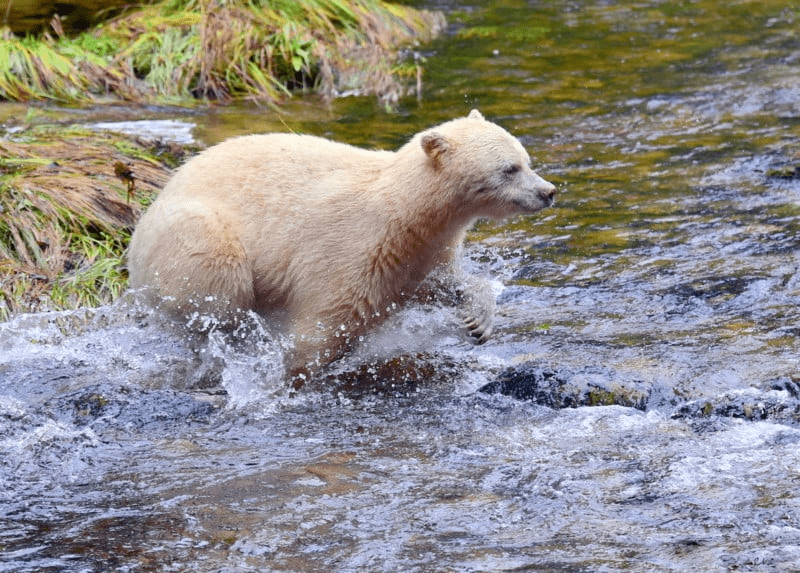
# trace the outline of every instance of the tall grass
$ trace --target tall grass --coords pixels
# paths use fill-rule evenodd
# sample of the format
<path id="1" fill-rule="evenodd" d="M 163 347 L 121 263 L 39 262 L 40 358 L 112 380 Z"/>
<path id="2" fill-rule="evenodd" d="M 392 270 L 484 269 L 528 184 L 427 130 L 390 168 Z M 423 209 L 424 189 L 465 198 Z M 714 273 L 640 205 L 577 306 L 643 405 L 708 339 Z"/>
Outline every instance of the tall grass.
<path id="1" fill-rule="evenodd" d="M 294 89 L 316 89 L 329 98 L 358 78 L 360 91 L 390 97 L 402 90 L 396 78 L 396 49 L 401 45 L 431 38 L 443 27 L 442 15 L 372 0 L 168 0 L 125 14 L 71 39 L 63 35 L 57 19 L 53 21 L 54 32 L 37 39 L 14 37 L 7 28 L 0 33 L 0 98 L 11 100 L 43 98 L 67 101 L 82 101 L 104 96 L 141 101 L 187 101 L 197 98 L 220 100 L 247 99 L 262 102 L 276 102 Z"/>
<path id="2" fill-rule="evenodd" d="M 56 49 L 53 45 L 30 38 L 16 39 L 7 28 L 0 32 L 0 93 L 6 99 L 18 100 L 49 97 L 74 100 L 82 99 L 85 91 L 88 86 L 88 82 L 69 57 Z"/>
<path id="3" fill-rule="evenodd" d="M 55 130 L 26 131 L 16 136 L 14 141 L 0 140 L 0 321 L 17 312 L 92 306 L 112 301 L 127 286 L 123 260 L 132 229 L 141 212 L 169 177 L 171 161 L 142 145 L 119 136 L 61 129 Z M 136 192 L 129 200 L 127 183 L 119 179 L 116 167 L 122 163 L 136 180 Z"/>

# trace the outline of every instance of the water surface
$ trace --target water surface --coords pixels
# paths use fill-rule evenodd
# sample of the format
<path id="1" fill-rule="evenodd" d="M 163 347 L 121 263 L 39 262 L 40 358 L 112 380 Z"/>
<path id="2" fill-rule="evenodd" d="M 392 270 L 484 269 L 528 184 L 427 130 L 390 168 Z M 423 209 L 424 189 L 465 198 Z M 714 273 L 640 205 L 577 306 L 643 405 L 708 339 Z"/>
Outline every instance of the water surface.
<path id="1" fill-rule="evenodd" d="M 455 311 L 433 305 L 408 308 L 340 365 L 324 388 L 291 395 L 278 375 L 283 341 L 263 323 L 242 344 L 216 335 L 202 353 L 195 353 L 152 312 L 127 300 L 103 309 L 26 315 L 0 325 L 0 571 L 794 571 L 800 561 L 800 366 L 800 178 L 800 4 L 781 2 L 691 2 L 489 2 L 480 7 L 440 3 L 450 12 L 451 34 L 420 52 L 427 59 L 423 99 L 408 98 L 390 115 L 370 99 L 340 99 L 327 110 L 310 98 L 293 101 L 281 117 L 268 110 L 211 110 L 206 114 L 166 118 L 196 123 L 194 135 L 209 144 L 234 134 L 274 130 L 313 133 L 368 147 L 395 148 L 418 130 L 477 108 L 521 138 L 541 175 L 559 184 L 558 205 L 533 217 L 476 227 L 462 259 L 470 272 L 493 278 L 498 297 L 497 336 L 476 348 L 459 336 Z M 604 399 L 636 393 L 638 408 L 615 405 L 557 409 L 528 400 L 478 391 L 509 369 L 555 385 L 550 395 L 538 388 L 539 402 L 576 390 Z M 354 383 L 378 376 L 379 395 Z"/>

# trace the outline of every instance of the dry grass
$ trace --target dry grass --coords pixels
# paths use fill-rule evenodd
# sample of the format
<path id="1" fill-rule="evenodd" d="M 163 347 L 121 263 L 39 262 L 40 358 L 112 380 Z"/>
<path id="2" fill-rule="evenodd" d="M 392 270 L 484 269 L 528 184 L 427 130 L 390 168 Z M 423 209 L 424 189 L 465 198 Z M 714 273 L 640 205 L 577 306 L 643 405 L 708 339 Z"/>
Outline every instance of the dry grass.
<path id="1" fill-rule="evenodd" d="M 106 23 L 94 30 L 71 39 L 64 36 L 57 19 L 53 23 L 55 37 L 17 39 L 7 29 L 0 34 L 0 97 L 10 100 L 45 98 L 69 101 L 82 101 L 108 96 L 126 100 L 183 103 L 195 97 L 223 101 L 242 99 L 274 103 L 295 89 L 316 89 L 328 99 L 345 90 L 377 95 L 385 101 L 393 101 L 403 93 L 402 76 L 416 76 L 416 66 L 398 63 L 397 47 L 431 39 L 444 27 L 443 15 L 373 0 L 168 0 L 162 3 L 143 7 Z"/>
<path id="2" fill-rule="evenodd" d="M 113 299 L 125 288 L 127 280 L 123 264 L 124 253 L 133 227 L 143 209 L 166 181 L 171 173 L 169 153 L 151 143 L 132 141 L 116 135 L 60 130 L 29 132 L 13 141 L 0 141 L 0 321 L 18 312 L 102 304 Z M 128 201 L 129 183 L 118 175 L 120 164 L 135 180 L 135 190 Z M 181 152 L 180 148 L 173 148 L 170 153 Z"/>

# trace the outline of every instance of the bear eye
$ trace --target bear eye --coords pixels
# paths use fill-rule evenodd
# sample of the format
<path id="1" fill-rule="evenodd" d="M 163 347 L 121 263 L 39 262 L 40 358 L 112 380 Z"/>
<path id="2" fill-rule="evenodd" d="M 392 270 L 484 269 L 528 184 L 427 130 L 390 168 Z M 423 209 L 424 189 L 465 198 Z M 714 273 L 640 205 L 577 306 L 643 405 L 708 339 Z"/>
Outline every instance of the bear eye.
<path id="1" fill-rule="evenodd" d="M 504 174 L 510 176 L 515 174 L 521 170 L 521 166 L 517 164 L 507 166 L 504 170 Z"/>

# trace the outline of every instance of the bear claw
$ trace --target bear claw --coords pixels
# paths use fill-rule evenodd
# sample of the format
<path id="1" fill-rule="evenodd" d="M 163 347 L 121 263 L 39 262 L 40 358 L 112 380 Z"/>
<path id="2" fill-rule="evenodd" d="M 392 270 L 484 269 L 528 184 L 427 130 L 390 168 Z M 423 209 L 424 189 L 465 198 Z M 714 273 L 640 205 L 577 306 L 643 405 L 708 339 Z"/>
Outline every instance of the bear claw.
<path id="1" fill-rule="evenodd" d="M 482 344 L 490 338 L 493 330 L 493 324 L 492 317 L 485 314 L 479 317 L 467 317 L 463 322 L 468 334 L 474 339 L 475 344 Z"/>

